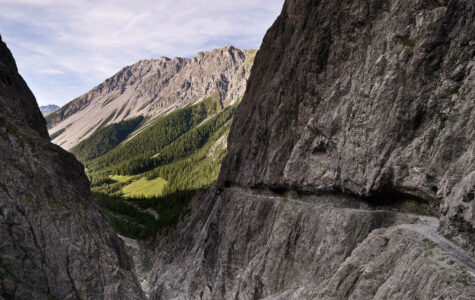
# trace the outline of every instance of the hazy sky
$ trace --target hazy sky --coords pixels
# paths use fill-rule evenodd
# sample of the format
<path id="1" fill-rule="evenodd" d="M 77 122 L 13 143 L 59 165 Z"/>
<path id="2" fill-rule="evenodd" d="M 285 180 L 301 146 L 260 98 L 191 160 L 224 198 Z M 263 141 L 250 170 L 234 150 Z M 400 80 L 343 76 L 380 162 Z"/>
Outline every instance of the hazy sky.
<path id="1" fill-rule="evenodd" d="M 132 64 L 141 59 L 181 56 L 192 57 L 200 50 L 210 50 L 230 44 L 243 49 L 258 49 L 266 31 L 280 13 L 284 0 L 80 0 L 0 0 L 0 33 L 15 57 L 20 72 L 34 93 L 40 106 L 52 103 L 61 105 L 84 93 L 114 74 L 124 66 Z"/>

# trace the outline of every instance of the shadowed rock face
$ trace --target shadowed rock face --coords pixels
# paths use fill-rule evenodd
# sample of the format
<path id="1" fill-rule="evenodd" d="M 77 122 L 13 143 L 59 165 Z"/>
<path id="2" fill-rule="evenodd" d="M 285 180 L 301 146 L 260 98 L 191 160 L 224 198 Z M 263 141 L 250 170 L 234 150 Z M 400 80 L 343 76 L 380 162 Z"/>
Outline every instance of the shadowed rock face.
<path id="1" fill-rule="evenodd" d="M 366 197 L 379 194 L 413 195 L 440 208 L 444 232 L 468 249 L 475 250 L 474 192 L 475 178 L 475 127 L 475 100 L 474 36 L 474 1 L 286 1 L 282 14 L 269 31 L 257 56 L 247 92 L 237 112 L 229 138 L 229 154 L 223 164 L 220 181 L 229 185 L 264 186 L 313 192 L 340 191 Z"/>
<path id="2" fill-rule="evenodd" d="M 169 245 L 159 244 L 152 279 L 152 299 L 263 299 L 395 299 L 431 299 L 439 297 L 446 299 L 469 299 L 475 294 L 475 278 L 468 272 L 475 272 L 475 263 L 459 249 L 453 252 L 449 251 L 450 243 L 437 233 L 438 220 L 433 217 L 425 217 L 368 206 L 359 200 L 340 195 L 308 196 L 298 199 L 236 188 L 229 188 L 222 190 L 214 190 L 195 199 L 194 210 L 187 223 L 174 237 L 175 242 Z"/>
<path id="3" fill-rule="evenodd" d="M 353 0 L 341 1 L 287 0 L 279 17 L 267 33 L 256 57 L 245 95 L 238 109 L 228 140 L 228 155 L 223 164 L 217 188 L 194 198 L 191 213 L 176 233 L 171 244 L 162 243 L 157 251 L 152 281 L 152 298 L 255 299 L 428 299 L 436 298 L 467 299 L 475 297 L 474 226 L 474 121 L 475 116 L 474 1 L 371 1 Z M 435 215 L 427 217 L 413 212 Z M 466 250 L 453 244 L 447 237 Z"/>
<path id="4" fill-rule="evenodd" d="M 70 154 L 50 143 L 45 121 L 41 114 L 33 95 L 19 74 L 11 53 L 0 39 L 0 254 L 0 298 L 33 299 L 118 299 L 123 297 L 129 299 L 142 299 L 143 295 L 133 271 L 133 263 L 124 249 L 123 244 L 101 214 L 91 195 L 88 181 L 83 171 L 83 166 Z"/>

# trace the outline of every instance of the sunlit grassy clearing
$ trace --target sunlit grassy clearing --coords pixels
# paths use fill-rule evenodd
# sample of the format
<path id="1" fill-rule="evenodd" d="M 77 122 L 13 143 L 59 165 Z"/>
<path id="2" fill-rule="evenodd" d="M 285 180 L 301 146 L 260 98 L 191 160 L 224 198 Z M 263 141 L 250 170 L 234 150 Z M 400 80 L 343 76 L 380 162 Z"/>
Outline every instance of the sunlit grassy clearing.
<path id="1" fill-rule="evenodd" d="M 162 195 L 164 189 L 167 184 L 167 181 L 160 177 L 150 180 L 145 179 L 147 178 L 141 178 L 129 184 L 122 188 L 122 191 L 125 197 L 158 196 Z M 131 177 L 129 176 L 120 176 L 123 177 Z"/>
<path id="2" fill-rule="evenodd" d="M 114 175 L 109 177 L 111 178 L 111 179 L 118 182 L 125 183 L 129 181 L 133 178 L 133 176 L 121 175 Z"/>

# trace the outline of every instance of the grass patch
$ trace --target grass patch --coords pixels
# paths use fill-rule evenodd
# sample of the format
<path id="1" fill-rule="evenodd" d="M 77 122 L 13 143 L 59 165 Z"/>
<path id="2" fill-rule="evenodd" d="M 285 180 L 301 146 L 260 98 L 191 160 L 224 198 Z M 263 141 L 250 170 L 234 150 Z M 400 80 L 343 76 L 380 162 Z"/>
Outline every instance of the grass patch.
<path id="1" fill-rule="evenodd" d="M 121 175 L 114 175 L 110 176 L 111 179 L 118 182 L 125 183 L 129 182 L 130 180 L 134 178 L 133 176 Z"/>
<path id="2" fill-rule="evenodd" d="M 127 103 L 123 105 L 116 115 L 116 119 L 117 118 L 121 115 L 125 108 L 127 104 Z"/>
<path id="3" fill-rule="evenodd" d="M 435 129 L 432 129 L 429 134 L 428 141 L 428 146 L 430 149 L 433 145 L 437 136 L 437 133 Z"/>
<path id="4" fill-rule="evenodd" d="M 458 275 L 456 278 L 456 282 L 459 283 L 463 284 L 464 286 L 468 286 L 469 284 L 469 279 L 470 279 L 468 274 L 466 272 L 462 272 L 464 273 Z"/>
<path id="5" fill-rule="evenodd" d="M 125 114 L 123 118 L 124 119 L 125 119 L 130 115 L 131 109 L 129 108 Z"/>
<path id="6" fill-rule="evenodd" d="M 101 124 L 97 129 L 98 130 L 105 126 L 109 121 L 113 119 L 115 115 L 117 110 L 114 110 Z"/>
<path id="7" fill-rule="evenodd" d="M 125 197 L 144 197 L 159 196 L 163 194 L 163 191 L 167 184 L 167 181 L 162 178 L 158 177 L 151 180 L 147 180 L 147 178 L 141 178 L 129 184 L 122 188 Z M 125 177 L 131 177 L 129 176 L 122 176 Z"/>
<path id="8" fill-rule="evenodd" d="M 403 45 L 407 47 L 413 48 L 416 44 L 417 41 L 414 39 L 401 38 L 401 40 L 400 40 Z"/>
<path id="9" fill-rule="evenodd" d="M 422 241 L 424 245 L 424 246 L 429 249 L 433 249 L 438 246 L 438 244 L 434 242 L 433 241 L 426 238 Z"/>
<path id="10" fill-rule="evenodd" d="M 51 141 L 58 137 L 63 133 L 64 133 L 66 129 L 64 128 L 62 129 L 61 129 L 50 135 L 50 139 Z"/>
<path id="11" fill-rule="evenodd" d="M 246 57 L 245 64 L 246 65 L 252 65 L 254 63 L 256 55 L 258 50 L 254 49 L 250 49 L 252 50 L 248 50 L 246 51 L 250 54 Z"/>
<path id="12" fill-rule="evenodd" d="M 425 35 L 425 30 L 423 30 L 417 34 L 414 38 L 404 38 L 400 37 L 399 39 L 402 45 L 407 48 L 408 52 L 409 55 L 412 56 L 414 51 L 414 48 L 419 40 Z"/>
<path id="13" fill-rule="evenodd" d="M 107 105 L 113 101 L 118 97 L 116 96 L 112 96 L 110 97 L 102 104 L 102 108 L 103 108 Z"/>

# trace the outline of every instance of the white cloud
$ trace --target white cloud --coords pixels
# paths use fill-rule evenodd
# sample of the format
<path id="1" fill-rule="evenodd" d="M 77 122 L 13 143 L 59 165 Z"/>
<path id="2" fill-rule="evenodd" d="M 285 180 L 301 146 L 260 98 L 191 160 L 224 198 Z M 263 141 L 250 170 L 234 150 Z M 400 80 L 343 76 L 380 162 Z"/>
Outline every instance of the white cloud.
<path id="1" fill-rule="evenodd" d="M 191 56 L 201 50 L 209 50 L 231 44 L 243 48 L 258 48 L 265 32 L 280 12 L 284 0 L 209 0 L 203 1 L 181 0 L 138 0 L 134 1 L 116 0 L 0 0 L 0 32 L 15 56 L 20 70 L 35 93 L 40 103 L 53 102 L 63 104 L 81 93 L 85 92 L 126 65 L 131 64 L 141 59 L 163 56 Z"/>

